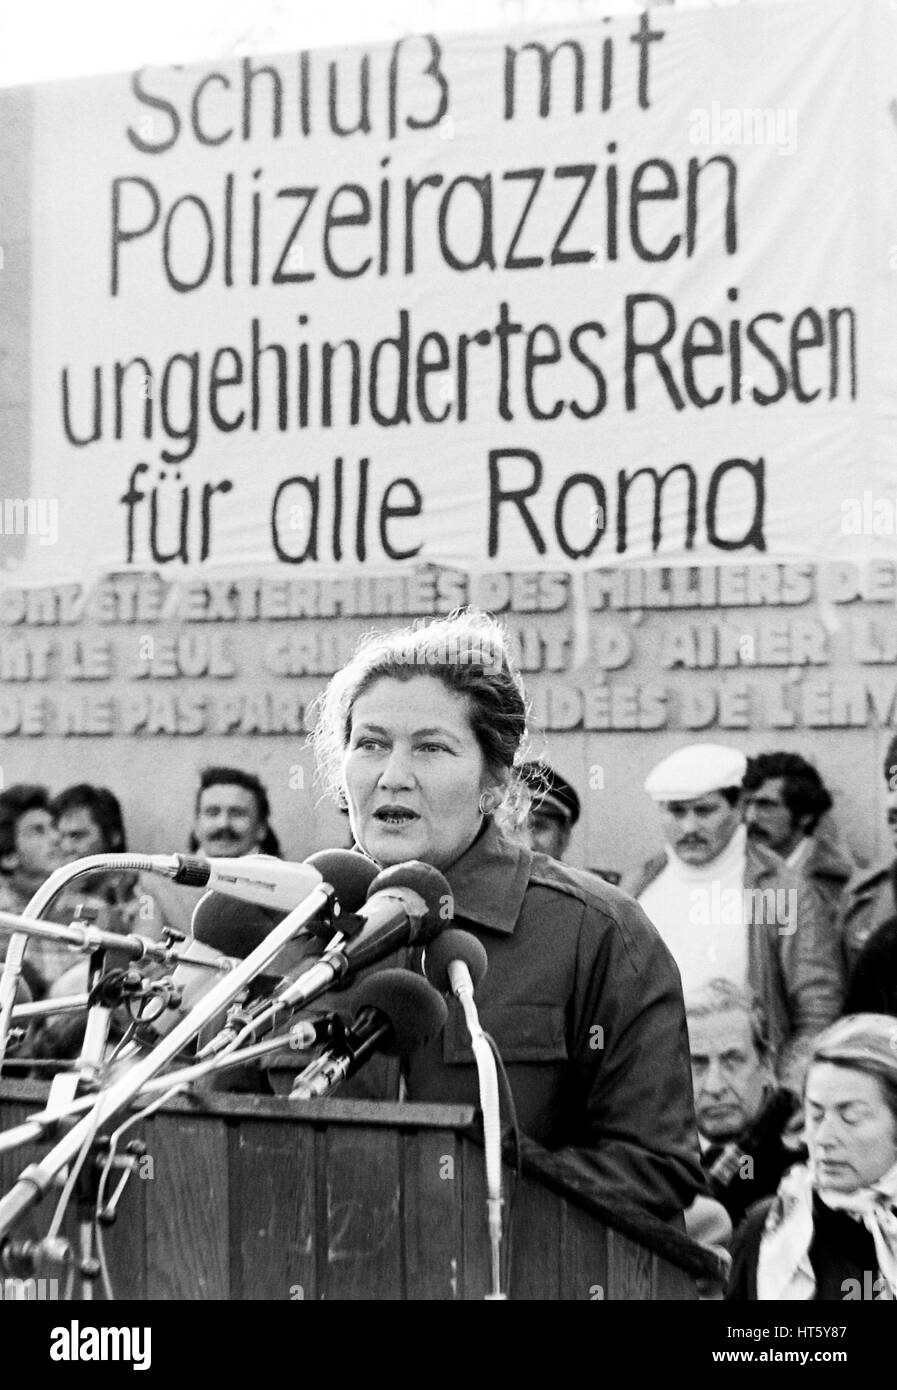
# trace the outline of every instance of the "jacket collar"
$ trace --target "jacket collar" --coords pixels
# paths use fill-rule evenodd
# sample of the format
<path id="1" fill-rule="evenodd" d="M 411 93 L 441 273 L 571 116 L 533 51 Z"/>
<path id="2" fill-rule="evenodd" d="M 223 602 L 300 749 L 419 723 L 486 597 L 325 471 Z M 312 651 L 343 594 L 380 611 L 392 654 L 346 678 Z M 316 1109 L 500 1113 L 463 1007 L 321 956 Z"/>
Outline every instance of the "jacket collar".
<path id="1" fill-rule="evenodd" d="M 781 876 L 790 873 L 784 861 L 772 850 L 748 837 L 746 853 L 746 879 L 752 872 L 755 879 Z"/>
<path id="2" fill-rule="evenodd" d="M 894 859 L 892 857 L 866 868 L 858 869 L 848 886 L 848 891 L 854 893 L 875 889 L 880 889 L 891 876 L 894 869 Z"/>
<path id="3" fill-rule="evenodd" d="M 446 876 L 453 891 L 455 916 L 506 935 L 512 934 L 518 919 L 531 873 L 533 856 L 530 850 L 505 838 L 494 821 L 489 817 L 482 832 L 464 854 L 447 871 Z"/>
<path id="4" fill-rule="evenodd" d="M 817 878 L 825 878 L 844 885 L 854 874 L 857 868 L 847 852 L 821 838 L 818 833 L 810 837 L 810 847 L 800 866 L 805 875 Z"/>

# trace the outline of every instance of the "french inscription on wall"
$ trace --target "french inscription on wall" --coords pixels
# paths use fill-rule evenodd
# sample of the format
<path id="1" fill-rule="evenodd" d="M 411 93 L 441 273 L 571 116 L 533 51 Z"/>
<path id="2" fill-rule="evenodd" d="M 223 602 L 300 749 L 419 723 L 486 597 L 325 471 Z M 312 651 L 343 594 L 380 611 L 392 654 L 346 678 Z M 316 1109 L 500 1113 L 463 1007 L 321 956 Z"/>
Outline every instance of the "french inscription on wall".
<path id="1" fill-rule="evenodd" d="M 329 676 L 345 662 L 362 632 L 448 612 L 469 601 L 499 613 L 507 624 L 533 700 L 534 721 L 546 731 L 769 730 L 871 728 L 897 723 L 897 562 L 879 561 L 868 566 L 792 564 L 597 570 L 582 576 L 542 572 L 474 576 L 431 566 L 389 577 L 360 576 L 336 580 L 250 577 L 173 581 L 157 573 L 108 575 L 89 590 L 76 583 L 34 588 L 7 586 L 0 595 L 0 735 L 6 738 L 302 734 L 308 726 L 309 707 Z"/>

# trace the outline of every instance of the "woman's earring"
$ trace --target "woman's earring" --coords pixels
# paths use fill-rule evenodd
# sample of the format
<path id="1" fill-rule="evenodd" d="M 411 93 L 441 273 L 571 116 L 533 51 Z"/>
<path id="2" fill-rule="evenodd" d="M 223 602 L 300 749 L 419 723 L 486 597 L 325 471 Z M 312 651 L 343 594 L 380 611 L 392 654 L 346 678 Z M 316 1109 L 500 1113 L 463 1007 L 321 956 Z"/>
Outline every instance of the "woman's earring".
<path id="1" fill-rule="evenodd" d="M 482 792 L 478 800 L 478 809 L 481 815 L 485 817 L 490 814 L 495 808 L 495 804 L 491 793 L 487 792 Z"/>
<path id="2" fill-rule="evenodd" d="M 345 791 L 341 788 L 338 793 L 337 798 L 337 803 L 338 809 L 342 812 L 349 811 L 348 800 Z"/>

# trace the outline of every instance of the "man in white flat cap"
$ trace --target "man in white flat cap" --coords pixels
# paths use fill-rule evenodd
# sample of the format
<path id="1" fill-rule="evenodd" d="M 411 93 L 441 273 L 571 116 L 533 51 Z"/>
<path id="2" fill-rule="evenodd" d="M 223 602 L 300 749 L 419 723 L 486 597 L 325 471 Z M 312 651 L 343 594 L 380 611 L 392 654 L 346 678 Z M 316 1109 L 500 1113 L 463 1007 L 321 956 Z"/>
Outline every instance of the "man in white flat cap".
<path id="1" fill-rule="evenodd" d="M 666 843 L 664 852 L 650 860 L 623 883 L 653 922 L 679 965 L 686 1002 L 714 979 L 725 978 L 754 997 L 763 1011 L 780 1085 L 800 1095 L 811 1039 L 840 1015 L 843 996 L 843 969 L 837 937 L 812 888 L 769 851 L 747 838 L 740 811 L 740 788 L 748 760 L 740 750 L 717 744 L 692 744 L 676 750 L 653 768 L 643 785 L 659 808 Z"/>

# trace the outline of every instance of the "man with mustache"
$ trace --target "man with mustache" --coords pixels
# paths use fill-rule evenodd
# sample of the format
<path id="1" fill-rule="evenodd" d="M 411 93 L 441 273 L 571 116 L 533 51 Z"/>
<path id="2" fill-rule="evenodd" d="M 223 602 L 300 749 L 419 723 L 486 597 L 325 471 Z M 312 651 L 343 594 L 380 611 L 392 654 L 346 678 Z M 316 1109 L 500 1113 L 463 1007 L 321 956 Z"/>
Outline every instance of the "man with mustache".
<path id="1" fill-rule="evenodd" d="M 269 824 L 270 806 L 265 788 L 258 777 L 235 768 L 209 767 L 202 771 L 196 801 L 195 818 L 190 847 L 209 857 L 237 857 L 251 853 L 280 854 L 279 842 Z"/>
<path id="2" fill-rule="evenodd" d="M 816 768 L 797 753 L 778 751 L 749 758 L 742 786 L 742 811 L 749 840 L 771 850 L 812 884 L 832 921 L 841 905 L 846 886 L 856 870 L 854 861 L 841 843 L 827 813 L 833 805 L 833 799 Z"/>
<path id="3" fill-rule="evenodd" d="M 779 1084 L 800 1095 L 809 1048 L 816 1034 L 839 1015 L 844 992 L 839 944 L 811 885 L 791 872 L 777 856 L 747 838 L 740 811 L 740 788 L 748 760 L 739 750 L 715 744 L 694 744 L 679 749 L 656 765 L 645 781 L 645 790 L 659 807 L 666 844 L 663 852 L 646 863 L 623 884 L 653 921 L 679 966 L 686 1004 L 713 979 L 726 979 L 756 1000 L 767 1029 Z"/>
<path id="4" fill-rule="evenodd" d="M 194 821 L 188 848 L 208 858 L 235 857 L 257 853 L 281 856 L 279 841 L 270 824 L 270 804 L 266 790 L 259 778 L 238 768 L 214 766 L 202 769 L 196 797 Z M 192 912 L 205 890 L 182 887 L 155 876 L 141 875 L 140 888 L 141 904 L 136 931 L 156 935 L 167 924 L 189 935 Z"/>

